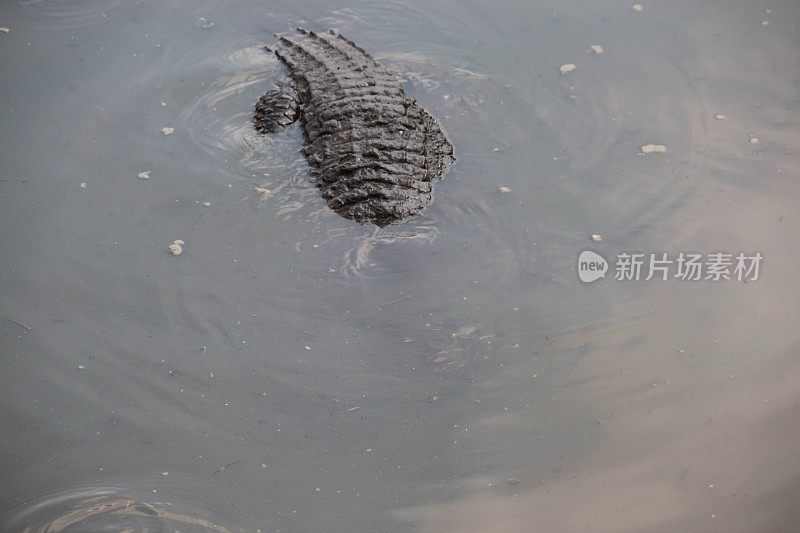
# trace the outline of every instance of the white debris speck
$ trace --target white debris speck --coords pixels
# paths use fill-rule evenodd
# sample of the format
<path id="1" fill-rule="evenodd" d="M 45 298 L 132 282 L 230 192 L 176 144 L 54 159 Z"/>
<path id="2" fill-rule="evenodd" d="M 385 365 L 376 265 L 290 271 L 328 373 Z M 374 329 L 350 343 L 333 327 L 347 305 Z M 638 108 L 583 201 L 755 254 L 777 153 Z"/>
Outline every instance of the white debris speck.
<path id="1" fill-rule="evenodd" d="M 511 192 L 511 188 L 510 188 L 506 186 L 502 186 L 498 188 L 498 192 L 503 193 L 507 193 Z"/>
<path id="2" fill-rule="evenodd" d="M 643 10 L 643 6 L 640 4 L 634 4 L 632 7 L 633 10 L 639 12 L 640 12 Z"/>
<path id="3" fill-rule="evenodd" d="M 169 474 L 169 472 L 165 472 L 167 471 L 163 472 L 162 471 L 162 476 L 168 476 Z"/>
<path id="4" fill-rule="evenodd" d="M 137 174 L 137 178 L 145 180 L 150 178 L 151 174 L 151 171 L 143 171 Z"/>
<path id="5" fill-rule="evenodd" d="M 211 20 L 205 18 L 205 17 L 201 17 L 196 20 L 195 25 L 199 28 L 203 29 L 207 29 L 213 27 L 215 23 Z"/>
<path id="6" fill-rule="evenodd" d="M 174 128 L 170 127 L 163 127 L 161 130 L 162 134 L 165 135 L 169 135 L 173 133 L 174 133 Z"/>
<path id="7" fill-rule="evenodd" d="M 255 187 L 254 190 L 261 195 L 262 199 L 267 199 L 271 197 L 272 196 L 272 192 L 268 189 L 263 187 Z"/>
<path id="8" fill-rule="evenodd" d="M 641 153 L 645 154 L 656 153 L 666 153 L 666 145 L 661 145 L 649 144 L 641 147 Z"/>
<path id="9" fill-rule="evenodd" d="M 591 240 L 595 242 L 601 242 L 603 239 L 602 235 L 598 234 L 592 234 L 591 236 Z"/>
<path id="10" fill-rule="evenodd" d="M 171 244 L 169 246 L 169 250 L 172 254 L 176 256 L 180 255 L 183 251 L 183 245 L 185 244 L 184 241 L 180 240 L 176 240 Z"/>
<path id="11" fill-rule="evenodd" d="M 212 205 L 210 201 L 201 202 L 204 207 L 210 207 Z"/>
<path id="12" fill-rule="evenodd" d="M 450 95 L 448 94 L 444 94 L 443 96 L 443 100 L 447 101 L 448 99 L 449 101 Z"/>
<path id="13" fill-rule="evenodd" d="M 84 370 L 85 368 L 85 366 L 80 364 L 78 366 L 77 364 L 77 368 L 81 370 Z"/>
<path id="14" fill-rule="evenodd" d="M 596 54 L 598 55 L 603 54 L 604 50 L 601 45 L 596 44 L 590 46 L 590 50 Z"/>
<path id="15" fill-rule="evenodd" d="M 305 347 L 304 345 L 304 349 L 307 351 L 310 351 L 311 349 L 311 347 L 306 345 Z"/>
<path id="16" fill-rule="evenodd" d="M 726 115 L 722 114 L 717 114 L 716 116 L 715 114 L 715 119 L 718 120 L 726 120 L 728 117 Z"/>
<path id="17" fill-rule="evenodd" d="M 575 70 L 577 65 L 569 63 L 571 64 L 565 64 L 560 67 L 560 73 L 561 75 L 565 75 Z"/>
<path id="18" fill-rule="evenodd" d="M 759 141 L 760 140 L 756 137 L 751 137 L 750 139 L 750 143 L 755 144 L 757 144 Z"/>
<path id="19" fill-rule="evenodd" d="M 7 27 L 0 27 L 0 32 L 6 33 L 6 34 L 10 32 L 10 29 Z"/>
<path id="20" fill-rule="evenodd" d="M 461 337 L 465 337 L 470 335 L 479 329 L 476 326 L 468 325 L 467 326 L 463 326 L 457 329 L 455 332 L 451 333 L 451 336 L 456 338 Z"/>
<path id="21" fill-rule="evenodd" d="M 81 188 L 85 188 L 87 187 L 87 183 L 86 182 L 82 182 L 80 185 Z"/>
<path id="22" fill-rule="evenodd" d="M 763 26 L 767 26 L 771 23 L 770 22 L 765 20 L 766 21 L 762 21 L 761 24 Z"/>

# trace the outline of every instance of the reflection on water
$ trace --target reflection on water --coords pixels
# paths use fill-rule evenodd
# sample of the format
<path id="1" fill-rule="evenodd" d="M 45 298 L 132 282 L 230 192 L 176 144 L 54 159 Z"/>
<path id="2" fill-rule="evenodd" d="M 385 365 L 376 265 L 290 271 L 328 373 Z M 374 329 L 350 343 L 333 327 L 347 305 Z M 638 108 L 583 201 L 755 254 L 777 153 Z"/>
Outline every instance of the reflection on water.
<path id="1" fill-rule="evenodd" d="M 129 531 L 148 532 L 165 531 L 168 526 L 176 531 L 183 530 L 230 533 L 231 530 L 203 519 L 192 517 L 170 509 L 170 504 L 138 502 L 134 499 L 120 497 L 119 491 L 109 488 L 100 488 L 62 494 L 39 502 L 27 508 L 23 512 L 7 521 L 4 525 L 7 529 L 27 533 L 56 533 L 64 531 Z"/>
<path id="2" fill-rule="evenodd" d="M 784 530 L 796 521 L 797 364 L 795 263 L 798 125 L 796 2 L 644 2 L 641 12 L 619 2 L 541 0 L 491 5 L 477 2 L 355 1 L 336 9 L 323 2 L 109 2 L 27 0 L 7 3 L 0 12 L 0 54 L 4 61 L 0 188 L 0 349 L 2 360 L 0 529 L 37 531 L 409 531 L 714 531 Z M 435 203 L 420 217 L 388 228 L 361 227 L 330 212 L 309 179 L 299 128 L 266 137 L 255 134 L 249 119 L 259 94 L 286 76 L 281 65 L 262 50 L 276 32 L 299 26 L 341 30 L 398 73 L 407 91 L 443 123 L 460 159 L 436 188 Z M 590 246 L 608 257 L 620 251 L 760 251 L 765 259 L 761 280 L 748 284 L 579 282 L 573 268 L 577 255 Z M 640 154 L 645 144 L 664 144 L 666 154 Z M 185 253 L 172 257 L 166 247 L 179 238 Z M 577 69 L 562 76 L 558 68 L 569 62 Z"/>

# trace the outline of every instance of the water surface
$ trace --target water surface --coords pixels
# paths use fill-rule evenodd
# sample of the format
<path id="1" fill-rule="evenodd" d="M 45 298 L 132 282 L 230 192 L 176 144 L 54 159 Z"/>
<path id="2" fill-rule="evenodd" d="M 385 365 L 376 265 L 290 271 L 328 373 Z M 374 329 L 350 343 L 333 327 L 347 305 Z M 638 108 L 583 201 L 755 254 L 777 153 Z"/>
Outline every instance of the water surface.
<path id="1" fill-rule="evenodd" d="M 652 1 L 638 11 L 618 1 L 391 2 L 236 2 L 8 1 L 0 8 L 2 79 L 0 159 L 0 391 L 0 526 L 8 531 L 500 531 L 787 531 L 796 520 L 800 402 L 797 323 L 798 84 L 798 5 L 794 2 Z M 269 138 L 255 134 L 249 119 L 258 96 L 285 73 L 262 48 L 276 32 L 299 26 L 339 29 L 400 74 L 408 92 L 440 120 L 460 159 L 436 188 L 435 202 L 421 217 L 379 231 L 330 213 L 308 176 L 298 128 Z M 587 247 L 611 257 L 621 251 L 760 252 L 765 258 L 760 280 L 749 282 L 621 282 L 608 279 L 584 286 L 575 275 L 576 256 Z M 172 257 L 166 249 L 176 238 L 185 241 L 184 254 Z M 664 144 L 665 154 L 640 154 L 645 144 Z M 577 69 L 562 77 L 558 67 L 569 62 Z"/>

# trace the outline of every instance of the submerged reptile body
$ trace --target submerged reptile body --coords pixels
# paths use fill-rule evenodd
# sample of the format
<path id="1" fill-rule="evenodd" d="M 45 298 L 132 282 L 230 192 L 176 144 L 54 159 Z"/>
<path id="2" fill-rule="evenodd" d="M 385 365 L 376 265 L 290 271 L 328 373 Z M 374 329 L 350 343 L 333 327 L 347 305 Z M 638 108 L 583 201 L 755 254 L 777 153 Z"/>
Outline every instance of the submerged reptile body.
<path id="1" fill-rule="evenodd" d="M 272 90 L 263 95 L 256 106 L 255 121 L 257 130 L 264 133 L 276 131 L 299 118 L 304 128 L 305 144 L 303 149 L 322 196 L 334 211 L 347 218 L 383 226 L 419 214 L 432 200 L 432 185 L 454 160 L 452 147 L 435 119 L 404 93 L 396 77 L 350 40 L 334 32 L 320 33 L 299 29 L 292 36 L 281 36 L 272 50 L 288 68 L 294 86 Z"/>

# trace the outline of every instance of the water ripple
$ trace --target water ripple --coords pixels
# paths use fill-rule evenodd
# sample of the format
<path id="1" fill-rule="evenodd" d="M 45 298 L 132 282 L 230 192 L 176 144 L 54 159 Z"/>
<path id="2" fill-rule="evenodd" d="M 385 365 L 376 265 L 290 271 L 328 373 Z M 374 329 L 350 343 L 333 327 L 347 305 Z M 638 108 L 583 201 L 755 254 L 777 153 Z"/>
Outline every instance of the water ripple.
<path id="1" fill-rule="evenodd" d="M 129 497 L 123 489 L 109 487 L 98 487 L 69 491 L 50 496 L 36 503 L 24 505 L 10 516 L 3 520 L 2 524 L 4 531 L 18 531 L 26 533 L 56 533 L 69 530 L 79 527 L 81 531 L 104 531 L 109 530 L 151 532 L 172 531 L 177 527 L 190 527 L 195 531 L 203 531 L 223 533 L 232 533 L 236 531 L 215 523 L 211 520 L 177 509 L 172 503 L 145 500 Z"/>

